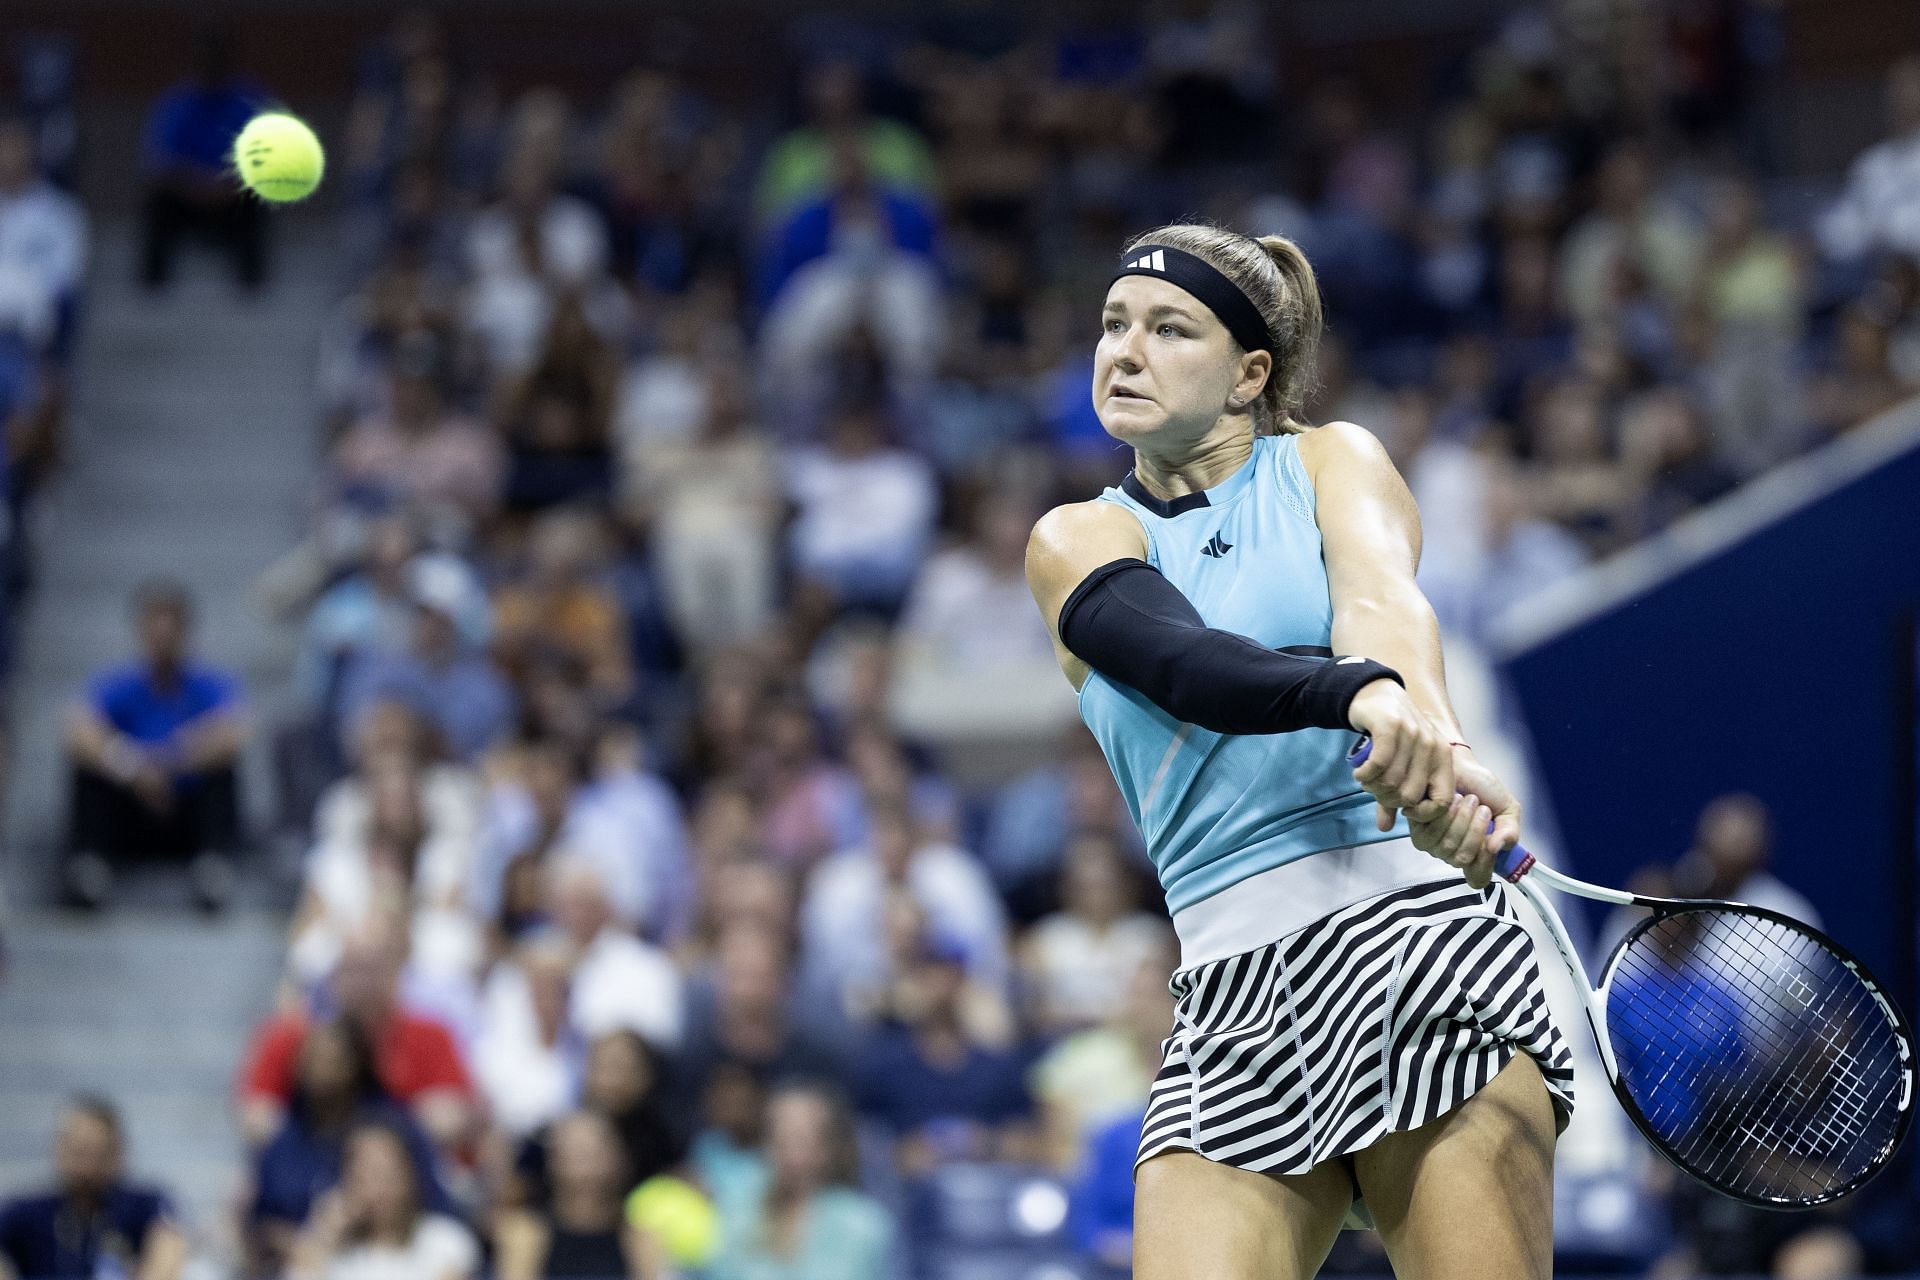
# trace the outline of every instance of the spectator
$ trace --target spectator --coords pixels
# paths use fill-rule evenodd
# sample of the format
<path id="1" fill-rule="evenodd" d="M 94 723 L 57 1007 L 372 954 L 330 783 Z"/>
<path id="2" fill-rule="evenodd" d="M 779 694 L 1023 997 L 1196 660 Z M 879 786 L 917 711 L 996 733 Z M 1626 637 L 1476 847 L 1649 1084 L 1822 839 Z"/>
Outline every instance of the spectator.
<path id="1" fill-rule="evenodd" d="M 180 238 L 190 233 L 211 239 L 234 258 L 240 281 L 251 290 L 267 280 L 266 206 L 232 180 L 232 143 L 249 119 L 268 102 L 262 87 L 233 71 L 231 32 L 208 26 L 198 34 L 191 79 L 163 94 L 148 116 L 144 161 L 148 175 L 141 279 L 150 290 L 168 284 Z"/>
<path id="2" fill-rule="evenodd" d="M 1167 923 L 1139 908 L 1143 883 L 1139 865 L 1112 837 L 1085 832 L 1070 843 L 1062 876 L 1062 910 L 1040 920 L 1026 936 L 1022 958 L 1031 1024 L 1044 1035 L 1082 1029 L 1110 1020 L 1121 1010 L 1128 987 L 1144 962 L 1164 951 Z"/>
<path id="3" fill-rule="evenodd" d="M 856 1071 L 856 1103 L 862 1116 L 883 1127 L 895 1141 L 895 1159 L 906 1174 L 917 1175 L 944 1161 L 958 1159 L 1026 1159 L 1035 1153 L 1031 1100 L 1023 1076 L 1023 1065 L 1017 1053 L 986 1045 L 970 1029 L 962 1008 L 967 984 L 964 956 L 950 943 L 928 941 L 911 970 L 914 1003 L 896 1010 L 900 1022 L 875 1031 L 863 1047 Z"/>
<path id="4" fill-rule="evenodd" d="M 721 1220 L 721 1248 L 704 1273 L 711 1280 L 880 1280 L 890 1274 L 893 1227 L 882 1207 L 858 1190 L 852 1125 L 834 1096 L 815 1086 L 793 1086 L 777 1091 L 767 1103 L 766 1139 L 763 1158 L 735 1168 L 736 1176 L 710 1188 Z"/>
<path id="5" fill-rule="evenodd" d="M 1056 731 L 1074 718 L 1074 706 L 1062 681 L 1046 627 L 1035 611 L 1024 573 L 1026 539 L 1037 513 L 1024 503 L 998 495 L 982 502 L 972 538 L 928 558 L 907 599 L 898 630 L 897 670 L 891 692 L 894 717 L 902 731 L 933 742 L 1028 737 Z"/>
<path id="6" fill-rule="evenodd" d="M 789 550 L 795 570 L 806 584 L 824 595 L 826 609 L 864 608 L 889 616 L 898 611 L 932 536 L 938 494 L 930 466 L 920 457 L 887 443 L 877 404 L 850 404 L 833 417 L 824 447 L 804 449 L 789 459 L 790 495 L 797 509 L 789 534 Z"/>
<path id="7" fill-rule="evenodd" d="M 604 226 L 589 204 L 556 190 L 557 145 L 524 134 L 522 143 L 511 148 L 501 167 L 499 201 L 475 217 L 467 238 L 467 264 L 473 280 L 463 305 L 463 325 L 479 340 L 488 365 L 500 379 L 513 379 L 531 370 L 537 362 L 554 313 L 555 288 L 580 295 L 590 317 L 608 307 L 606 268 L 609 255 Z"/>
<path id="8" fill-rule="evenodd" d="M 474 1073 L 487 1102 L 491 1119 L 515 1141 L 561 1115 L 572 1104 L 581 1042 L 569 1018 L 572 955 L 564 940 L 548 935 L 536 935 L 520 942 L 508 958 L 494 967 L 488 979 L 479 1031 L 474 1048 Z"/>
<path id="9" fill-rule="evenodd" d="M 581 1109 L 554 1122 L 547 1143 L 547 1180 L 551 1188 L 551 1204 L 543 1209 L 515 1209 L 500 1216 L 493 1232 L 494 1267 L 499 1280 L 651 1280 L 646 1255 L 624 1220 L 624 1200 L 635 1181 L 611 1122 L 599 1112 Z"/>
<path id="10" fill-rule="evenodd" d="M 587 1048 L 580 1086 L 580 1107 L 605 1119 L 612 1128 L 630 1186 L 676 1168 L 688 1153 L 686 1113 L 676 1111 L 674 1081 L 667 1075 L 667 1062 L 640 1034 L 621 1028 L 601 1034 Z M 549 1136 L 545 1131 L 529 1136 L 514 1155 L 513 1184 L 506 1202 L 540 1207 L 550 1203 Z"/>
<path id="11" fill-rule="evenodd" d="M 1627 507 L 1633 496 L 1631 476 L 1617 463 L 1600 389 L 1590 382 L 1569 376 L 1547 389 L 1540 397 L 1535 435 L 1536 466 L 1529 487 L 1536 510 L 1576 533 L 1595 552 L 1613 551 L 1622 539 Z"/>
<path id="12" fill-rule="evenodd" d="M 479 1249 L 469 1230 L 455 1217 L 428 1208 L 424 1172 L 416 1162 L 404 1135 L 379 1123 L 361 1123 L 348 1136 L 340 1185 L 322 1198 L 295 1245 L 287 1274 L 290 1280 L 470 1280 L 479 1270 Z"/>
<path id="13" fill-rule="evenodd" d="M 399 701 L 430 724 L 455 760 L 473 762 L 508 730 L 514 705 L 512 692 L 490 660 L 470 644 L 461 630 L 461 620 L 473 611 L 473 584 L 462 568 L 440 561 L 416 561 L 409 575 L 415 611 L 408 646 L 395 652 L 372 650 L 353 663 L 343 676 L 339 715 L 348 724 L 376 701 Z"/>
<path id="14" fill-rule="evenodd" d="M 901 406 L 917 404 L 926 391 L 944 341 L 941 282 L 934 262 L 934 226 L 931 210 L 913 196 L 873 184 L 852 139 L 835 143 L 833 185 L 823 199 L 797 209 L 778 232 L 762 280 L 762 298 L 767 310 L 761 333 L 763 356 L 762 386 L 786 395 L 801 428 L 813 427 L 832 394 L 836 361 L 857 353 Z"/>
<path id="15" fill-rule="evenodd" d="M 1694 287 L 1703 247 L 1698 230 L 1689 216 L 1654 192 L 1656 168 L 1646 144 L 1630 139 L 1617 144 L 1606 157 L 1598 175 L 1596 208 L 1571 228 L 1561 255 L 1561 286 L 1569 311 L 1584 324 L 1609 316 L 1615 301 L 1609 282 L 1618 264 L 1631 268 L 1647 281 L 1655 295 L 1670 304 L 1682 303 Z"/>
<path id="16" fill-rule="evenodd" d="M 511 511 L 542 510 L 559 504 L 606 500 L 613 484 L 610 445 L 611 416 L 619 377 L 619 360 L 610 345 L 595 331 L 580 297 L 571 293 L 554 300 L 542 347 L 531 369 L 506 386 L 497 415 L 510 451 L 503 500 Z"/>
<path id="17" fill-rule="evenodd" d="M 37 167 L 32 126 L 25 116 L 0 110 L 0 294 L 19 300 L 13 326 L 0 314 L 0 330 L 16 327 L 27 334 L 38 330 L 57 356 L 65 354 L 65 341 L 84 281 L 88 249 L 88 228 L 85 214 L 77 200 L 42 178 Z"/>
<path id="18" fill-rule="evenodd" d="M 816 870 L 802 907 L 802 927 L 806 960 L 820 979 L 848 1001 L 859 988 L 885 972 L 883 923 L 889 894 L 902 891 L 925 912 L 932 930 L 966 953 L 966 972 L 995 990 L 1003 989 L 1007 978 L 1005 914 L 983 871 L 969 855 L 952 845 L 922 842 L 908 814 L 895 805 L 884 805 L 870 815 L 868 842 L 835 855 Z"/>
<path id="19" fill-rule="evenodd" d="M 429 552 L 423 555 L 414 523 L 404 515 L 391 515 L 374 521 L 367 532 L 363 562 L 322 594 L 307 616 L 294 676 L 297 692 L 308 705 L 332 714 L 343 676 L 356 660 L 370 653 L 406 649 L 414 624 L 414 586 L 420 575 L 447 571 L 416 569 L 415 565 L 450 564 L 454 572 L 465 572 L 451 556 Z M 487 640 L 491 620 L 484 597 L 475 591 L 459 626 L 471 644 Z"/>
<path id="20" fill-rule="evenodd" d="M 680 976 L 666 954 L 618 928 L 602 877 L 593 865 L 569 858 L 556 864 L 548 871 L 548 891 L 554 925 L 572 948 L 576 958 L 570 1016 L 573 1025 L 589 1040 L 618 1029 L 632 1030 L 668 1050 L 679 1046 L 683 1028 L 683 998 Z"/>
<path id="21" fill-rule="evenodd" d="M 756 213 L 764 224 L 773 224 L 826 191 L 832 177 L 835 143 L 851 138 L 866 168 L 888 187 L 915 192 L 932 191 L 937 176 L 925 143 L 906 124 L 869 114 L 860 69 L 851 60 L 825 61 L 805 71 L 803 91 L 809 122 L 776 140 L 760 167 L 755 199 Z"/>
<path id="22" fill-rule="evenodd" d="M 1146 1112 L 1142 1107 L 1112 1121 L 1092 1135 L 1073 1195 L 1071 1222 L 1076 1244 L 1102 1265 L 1124 1274 L 1132 1259 L 1134 1169 Z"/>
<path id="23" fill-rule="evenodd" d="M 865 820 L 857 784 L 847 769 L 826 757 L 813 707 L 799 691 L 787 691 L 760 700 L 756 716 L 748 722 L 756 740 L 749 764 L 761 793 L 762 839 L 773 859 L 793 869 L 811 868 L 824 854 L 859 840 Z"/>
<path id="24" fill-rule="evenodd" d="M 483 920 L 513 935 L 540 922 L 545 906 L 538 896 L 529 899 L 525 891 L 536 889 L 543 871 L 564 856 L 592 866 L 612 904 L 617 920 L 656 938 L 669 935 L 679 913 L 676 882 L 685 876 L 684 837 L 672 799 L 650 784 L 656 780 L 636 770 L 590 781 L 582 751 L 550 738 L 528 743 L 517 752 L 518 778 L 500 785 L 493 796 L 476 864 L 470 902 Z"/>
<path id="25" fill-rule="evenodd" d="M 1174 1019 L 1168 980 L 1178 963 L 1177 945 L 1164 927 L 1153 947 L 1126 977 L 1122 999 L 1102 1024 L 1065 1037 L 1037 1061 L 1028 1082 L 1040 1109 L 1048 1162 L 1064 1173 L 1079 1167 L 1088 1146 L 1111 1123 L 1132 1114 L 1143 1103 L 1161 1063 L 1163 1042 Z"/>
<path id="26" fill-rule="evenodd" d="M 1640 536 L 1656 533 L 1691 511 L 1733 490 L 1738 477 L 1717 455 L 1701 409 L 1677 389 L 1664 388 L 1643 393 L 1624 408 L 1621 424 L 1621 453 L 1624 466 L 1633 476 L 1636 495 L 1627 515 L 1627 526 Z"/>
<path id="27" fill-rule="evenodd" d="M 688 644 L 720 644 L 748 641 L 764 633 L 774 619 L 778 581 L 777 532 L 784 510 L 779 460 L 764 430 L 751 421 L 742 388 L 730 365 L 705 371 L 707 386 L 704 409 L 689 439 L 646 439 L 623 442 L 621 494 L 629 518 L 647 524 L 674 625 Z"/>
<path id="28" fill-rule="evenodd" d="M 547 650 L 581 667 L 600 706 L 618 707 L 633 691 L 632 654 L 626 619 L 610 589 L 595 573 L 605 550 L 598 518 L 584 511 L 563 511 L 543 514 L 533 526 L 526 575 L 501 587 L 495 595 L 496 654 L 508 670 L 525 670 L 539 650 Z"/>
<path id="29" fill-rule="evenodd" d="M 1800 399 L 1794 350 L 1803 332 L 1806 295 L 1801 264 L 1790 240 L 1762 225 L 1759 194 L 1751 182 L 1731 178 L 1716 185 L 1708 226 L 1708 237 L 1695 303 L 1711 330 L 1713 346 L 1705 377 L 1713 402 L 1720 450 L 1749 473 L 1780 459 L 1792 446 Z"/>
<path id="30" fill-rule="evenodd" d="M 720 935 L 709 974 L 696 979 L 689 994 L 689 1028 L 681 1062 L 690 1081 L 706 1080 L 722 1062 L 743 1066 L 769 1085 L 797 1079 L 831 1079 L 844 1075 L 845 1059 L 834 1033 L 837 1029 L 830 1010 L 813 1009 L 795 989 L 789 957 L 779 936 L 739 923 Z"/>
<path id="31" fill-rule="evenodd" d="M 123 1136 L 117 1109 L 105 1099 L 89 1096 L 72 1099 L 61 1116 L 53 1152 L 55 1187 L 46 1193 L 15 1198 L 0 1206 L 0 1272 L 22 1280 L 90 1280 L 112 1273 L 138 1276 L 142 1280 L 177 1280 L 188 1254 L 187 1242 L 165 1193 L 130 1181 L 125 1177 Z"/>
<path id="32" fill-rule="evenodd" d="M 1765 805 L 1754 796 L 1739 793 L 1719 796 L 1702 809 L 1691 848 L 1675 866 L 1676 892 L 1681 896 L 1732 900 L 1762 907 L 1819 927 L 1820 915 L 1812 902 L 1767 870 L 1771 847 L 1771 821 Z"/>
<path id="33" fill-rule="evenodd" d="M 1828 366 L 1819 370 L 1807 386 L 1807 413 L 1813 444 L 1836 436 L 1903 402 L 1920 384 L 1920 376 L 1904 375 L 1893 366 L 1890 347 L 1892 325 L 1895 319 L 1888 299 L 1869 295 L 1845 305 L 1839 317 L 1835 348 Z"/>
<path id="34" fill-rule="evenodd" d="M 371 1045 L 356 1023 L 339 1020 L 312 1028 L 302 1041 L 296 1063 L 293 1090 L 282 1126 L 254 1158 L 252 1200 L 247 1213 L 248 1243 L 256 1274 L 280 1274 L 289 1258 L 298 1232 L 307 1221 L 316 1201 L 339 1182 L 348 1134 L 361 1123 L 378 1121 L 404 1137 L 425 1177 L 428 1204 L 444 1211 L 449 1203 L 434 1173 L 434 1157 L 428 1139 L 387 1095 L 377 1076 Z"/>
<path id="35" fill-rule="evenodd" d="M 1818 225 L 1825 252 L 1839 260 L 1858 260 L 1883 251 L 1920 259 L 1920 203 L 1912 195 L 1920 181 L 1920 56 L 1910 55 L 1896 62 L 1886 74 L 1887 136 L 1854 158 L 1842 194 Z"/>
<path id="36" fill-rule="evenodd" d="M 1091 735 L 1076 726 L 1050 754 L 1047 762 L 1027 771 L 998 788 L 993 796 L 981 845 L 981 858 L 1015 921 L 1029 924 L 1058 907 L 1058 891 L 1067 845 L 1076 835 L 1093 831 L 1111 836 L 1143 860 L 1137 831 L 1105 759 Z"/>
<path id="37" fill-rule="evenodd" d="M 95 909 L 104 904 L 112 886 L 111 862 L 155 856 L 190 859 L 189 872 L 196 898 L 208 910 L 223 907 L 233 888 L 232 858 L 240 842 L 238 760 L 249 730 L 235 677 L 190 657 L 194 605 L 186 588 L 170 581 L 151 581 L 135 591 L 132 611 L 142 657 L 134 664 L 108 670 L 95 678 L 87 702 L 73 713 L 67 732 L 67 749 L 73 772 L 70 854 L 65 867 L 67 892 L 76 903 Z"/>
<path id="38" fill-rule="evenodd" d="M 294 1093 L 295 1068 L 303 1041 L 315 1020 L 335 1016 L 355 1021 L 372 1044 L 380 1082 L 395 1102 L 405 1107 L 442 1150 L 457 1149 L 470 1135 L 474 1118 L 472 1082 L 458 1046 L 444 1025 L 405 1008 L 399 1001 L 399 981 L 405 961 L 406 935 L 387 918 L 375 917 L 363 932 L 349 939 L 323 990 L 316 996 L 314 1016 L 297 1007 L 270 1016 L 256 1032 L 243 1061 L 238 1085 L 242 1132 L 258 1146 L 281 1128 Z"/>
<path id="39" fill-rule="evenodd" d="M 1475 541 L 1443 572 L 1438 556 L 1431 572 L 1423 565 L 1423 581 L 1443 628 L 1472 640 L 1486 642 L 1500 617 L 1523 600 L 1573 574 L 1591 559 L 1586 547 L 1563 526 L 1539 517 L 1535 498 L 1518 466 L 1494 445 L 1473 455 L 1479 482 L 1480 527 L 1468 529 Z"/>
<path id="40" fill-rule="evenodd" d="M 369 762 L 364 779 L 365 809 L 358 822 L 340 823 L 312 853 L 305 888 L 291 931 L 291 956 L 296 975 L 309 982 L 320 980 L 337 960 L 344 940 L 363 928 L 375 910 L 390 910 L 409 922 L 416 968 L 457 980 L 474 972 L 482 957 L 478 930 L 461 910 L 473 852 L 473 829 L 457 817 L 430 813 L 429 777 L 416 760 L 388 755 Z M 440 816 L 440 831 L 432 829 L 435 816 Z"/>
<path id="41" fill-rule="evenodd" d="M 336 487 L 375 502 L 419 503 L 429 512 L 469 518 L 489 513 L 498 500 L 503 464 L 498 442 L 480 426 L 446 405 L 442 383 L 446 376 L 446 358 L 439 337 L 419 329 L 404 336 L 393 356 L 384 410 L 358 419 L 334 444 L 332 463 Z"/>

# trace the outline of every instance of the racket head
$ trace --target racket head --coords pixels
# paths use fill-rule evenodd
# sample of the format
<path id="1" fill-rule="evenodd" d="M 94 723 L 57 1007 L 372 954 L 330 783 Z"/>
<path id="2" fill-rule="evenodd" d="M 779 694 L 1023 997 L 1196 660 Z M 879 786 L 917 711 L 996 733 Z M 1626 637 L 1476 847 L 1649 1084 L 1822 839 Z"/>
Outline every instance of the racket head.
<path id="1" fill-rule="evenodd" d="M 1610 953 L 1600 984 L 1601 1006 L 1617 1071 L 1610 1083 L 1632 1122 L 1667 1160 L 1718 1193 L 1759 1208 L 1803 1210 L 1841 1198 L 1864 1186 L 1892 1160 L 1911 1125 L 1917 1092 L 1913 1029 L 1883 987 L 1851 953 L 1816 928 L 1765 908 L 1715 901 L 1636 899 L 1654 914 L 1636 923 Z"/>

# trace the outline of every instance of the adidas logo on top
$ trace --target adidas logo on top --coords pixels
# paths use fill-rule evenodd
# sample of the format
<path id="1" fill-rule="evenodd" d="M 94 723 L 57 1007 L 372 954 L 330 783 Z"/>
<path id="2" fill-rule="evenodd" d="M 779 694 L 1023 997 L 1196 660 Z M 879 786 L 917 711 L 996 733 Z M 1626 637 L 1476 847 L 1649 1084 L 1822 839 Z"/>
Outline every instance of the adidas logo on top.
<path id="1" fill-rule="evenodd" d="M 1156 250 L 1132 261 L 1127 264 L 1128 269 L 1140 269 L 1164 272 L 1164 250 Z"/>
<path id="2" fill-rule="evenodd" d="M 1232 550 L 1232 545 L 1223 541 L 1220 535 L 1217 531 L 1202 549 L 1202 554 L 1217 559 Z"/>

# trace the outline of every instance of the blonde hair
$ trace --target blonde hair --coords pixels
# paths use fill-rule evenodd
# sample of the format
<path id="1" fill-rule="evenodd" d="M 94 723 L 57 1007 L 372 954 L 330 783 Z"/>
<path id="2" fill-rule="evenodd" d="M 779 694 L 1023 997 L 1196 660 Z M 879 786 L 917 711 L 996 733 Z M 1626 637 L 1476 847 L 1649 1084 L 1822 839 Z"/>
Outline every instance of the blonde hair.
<path id="1" fill-rule="evenodd" d="M 1310 427 L 1300 419 L 1311 391 L 1316 352 L 1323 326 L 1322 305 L 1314 273 L 1304 254 L 1293 241 L 1281 236 L 1250 237 L 1215 225 L 1182 222 L 1153 229 L 1131 238 L 1124 251 L 1129 255 L 1142 244 L 1157 244 L 1186 251 L 1204 260 L 1237 286 L 1257 308 L 1273 340 L 1273 368 L 1251 409 L 1256 434 L 1298 433 Z"/>

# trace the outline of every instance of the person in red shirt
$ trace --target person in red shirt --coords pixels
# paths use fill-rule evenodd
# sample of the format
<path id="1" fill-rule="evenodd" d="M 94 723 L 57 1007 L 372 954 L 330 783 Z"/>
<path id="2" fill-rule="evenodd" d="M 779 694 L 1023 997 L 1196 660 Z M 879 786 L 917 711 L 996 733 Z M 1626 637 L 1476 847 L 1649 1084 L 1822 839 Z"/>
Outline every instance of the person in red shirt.
<path id="1" fill-rule="evenodd" d="M 389 1095 L 408 1108 L 442 1151 L 456 1151 L 472 1136 L 477 1113 L 475 1087 L 454 1037 L 439 1021 L 408 1011 L 398 1001 L 398 986 L 405 959 L 405 933 L 388 921 L 377 921 L 348 941 L 322 995 L 331 1010 L 362 1025 L 374 1046 L 377 1072 Z M 250 1143 L 261 1144 L 277 1131 L 292 1095 L 295 1064 L 311 1019 L 305 1008 L 292 1008 L 269 1017 L 256 1032 L 243 1063 L 238 1084 L 241 1126 Z"/>

